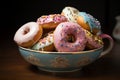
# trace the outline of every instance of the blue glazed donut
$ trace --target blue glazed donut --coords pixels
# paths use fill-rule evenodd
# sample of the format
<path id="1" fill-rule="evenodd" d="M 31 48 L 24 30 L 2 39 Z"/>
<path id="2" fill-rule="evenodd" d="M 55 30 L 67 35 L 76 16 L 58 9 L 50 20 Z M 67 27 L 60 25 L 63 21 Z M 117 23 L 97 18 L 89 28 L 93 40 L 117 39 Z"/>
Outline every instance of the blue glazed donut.
<path id="1" fill-rule="evenodd" d="M 101 26 L 99 21 L 91 15 L 85 12 L 79 12 L 77 20 L 77 23 L 83 27 L 85 29 L 89 31 L 94 34 L 100 33 L 101 31 Z"/>

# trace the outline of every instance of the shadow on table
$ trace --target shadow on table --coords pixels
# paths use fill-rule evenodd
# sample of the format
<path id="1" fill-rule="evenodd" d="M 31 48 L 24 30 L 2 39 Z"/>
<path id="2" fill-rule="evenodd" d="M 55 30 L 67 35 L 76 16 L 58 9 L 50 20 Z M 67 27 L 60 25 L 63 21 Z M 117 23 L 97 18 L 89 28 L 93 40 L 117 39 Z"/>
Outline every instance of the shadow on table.
<path id="1" fill-rule="evenodd" d="M 97 60 L 91 64 L 88 65 L 82 68 L 83 69 L 78 71 L 72 72 L 63 72 L 65 73 L 62 72 L 58 73 L 52 72 L 48 72 L 40 70 L 35 66 L 31 65 L 29 67 L 30 70 L 36 74 L 38 74 L 48 76 L 60 77 L 69 78 L 77 78 L 82 77 L 80 78 L 89 77 L 87 78 L 92 77 L 97 77 L 112 76 L 119 76 L 120 72 L 120 68 L 119 70 L 120 65 L 116 65 L 112 59 L 108 57 L 104 57 L 106 58 L 102 58 Z"/>

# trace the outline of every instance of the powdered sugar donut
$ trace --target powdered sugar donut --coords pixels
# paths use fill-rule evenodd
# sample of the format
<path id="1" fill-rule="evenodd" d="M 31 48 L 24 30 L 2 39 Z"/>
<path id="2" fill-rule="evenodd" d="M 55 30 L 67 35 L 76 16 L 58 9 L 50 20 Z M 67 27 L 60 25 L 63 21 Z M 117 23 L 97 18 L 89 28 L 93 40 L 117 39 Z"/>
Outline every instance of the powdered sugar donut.
<path id="1" fill-rule="evenodd" d="M 55 49 L 56 47 L 57 51 L 62 52 L 76 52 L 84 50 L 87 40 L 86 41 L 85 33 L 82 27 L 76 23 L 72 22 L 62 22 L 64 23 L 60 23 L 57 27 L 54 32 L 54 41 Z"/>
<path id="2" fill-rule="evenodd" d="M 67 21 L 74 22 L 78 22 L 76 21 L 79 11 L 80 10 L 75 9 L 77 8 L 67 6 L 67 7 L 64 8 L 61 13 L 63 15 L 69 20 Z"/>
<path id="3" fill-rule="evenodd" d="M 41 38 L 42 34 L 43 30 L 42 32 L 42 28 L 43 27 L 39 26 L 40 25 L 35 22 L 29 22 L 25 24 L 19 28 L 15 34 L 14 39 L 14 40 L 19 46 L 26 47 L 30 47 L 34 44 Z"/>
<path id="4" fill-rule="evenodd" d="M 41 25 L 43 28 L 47 29 L 51 29 L 52 28 L 53 29 L 54 27 L 55 29 L 57 25 L 62 22 L 68 21 L 66 17 L 60 14 L 51 14 L 47 15 L 44 15 L 40 17 L 37 19 L 37 23 Z"/>

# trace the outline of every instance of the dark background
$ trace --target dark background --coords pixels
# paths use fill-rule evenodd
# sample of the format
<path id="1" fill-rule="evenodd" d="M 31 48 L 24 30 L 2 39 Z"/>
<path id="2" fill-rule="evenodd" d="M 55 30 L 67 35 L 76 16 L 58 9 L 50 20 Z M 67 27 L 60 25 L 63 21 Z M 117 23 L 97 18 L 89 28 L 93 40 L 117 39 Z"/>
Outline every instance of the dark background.
<path id="1" fill-rule="evenodd" d="M 71 79 L 78 80 L 120 80 L 120 50 L 120 46 L 119 44 L 115 42 L 115 45 L 112 50 L 109 54 L 102 58 L 97 60 L 96 62 L 90 65 L 85 67 L 83 70 L 83 74 L 81 76 L 80 72 L 74 73 L 76 74 L 71 75 L 61 74 L 64 76 L 60 77 L 56 77 L 56 75 L 54 74 L 50 74 L 50 75 L 46 73 L 41 71 L 39 72 L 37 68 L 35 67 L 34 67 L 24 60 L 22 56 L 19 54 L 18 47 L 13 40 L 15 32 L 24 24 L 31 21 L 36 21 L 36 19 L 42 15 L 56 13 L 61 13 L 62 9 L 67 6 L 72 6 L 80 10 L 80 11 L 84 11 L 92 15 L 96 18 L 101 22 L 102 30 L 103 32 L 112 36 L 112 32 L 116 23 L 115 17 L 119 15 L 120 15 L 120 8 L 119 4 L 120 0 L 5 0 L 3 1 L 1 0 L 0 5 L 0 61 L 1 65 L 0 66 L 0 80 L 51 80 L 62 80 L 60 79 L 69 80 L 73 80 Z"/>
<path id="2" fill-rule="evenodd" d="M 24 24 L 30 21 L 36 21 L 36 19 L 42 15 L 54 13 L 61 13 L 62 9 L 66 6 L 72 6 L 80 10 L 80 11 L 84 11 L 92 15 L 96 18 L 101 22 L 102 30 L 103 32 L 108 34 L 112 36 L 112 32 L 114 27 L 116 23 L 115 17 L 120 14 L 120 11 L 119 0 L 14 0 L 16 1 L 10 0 L 5 0 L 0 4 L 2 5 L 0 10 L 1 16 L 2 25 L 0 27 L 1 28 L 0 35 L 2 40 L 4 40 L 8 39 L 13 41 L 13 39 L 14 35 L 18 28 L 19 28 Z"/>

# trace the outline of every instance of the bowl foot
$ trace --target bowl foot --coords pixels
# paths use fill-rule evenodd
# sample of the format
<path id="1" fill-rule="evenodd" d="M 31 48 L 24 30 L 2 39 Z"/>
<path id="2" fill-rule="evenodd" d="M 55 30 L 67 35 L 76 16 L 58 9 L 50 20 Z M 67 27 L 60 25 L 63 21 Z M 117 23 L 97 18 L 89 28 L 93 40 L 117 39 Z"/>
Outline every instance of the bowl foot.
<path id="1" fill-rule="evenodd" d="M 39 67 L 38 65 L 38 69 L 43 71 L 50 72 L 73 72 L 81 70 L 83 68 L 47 68 Z"/>

